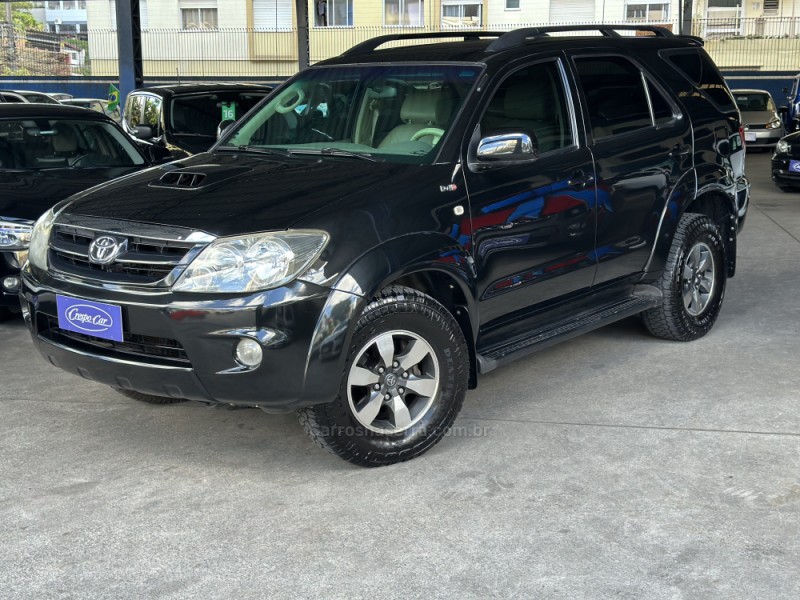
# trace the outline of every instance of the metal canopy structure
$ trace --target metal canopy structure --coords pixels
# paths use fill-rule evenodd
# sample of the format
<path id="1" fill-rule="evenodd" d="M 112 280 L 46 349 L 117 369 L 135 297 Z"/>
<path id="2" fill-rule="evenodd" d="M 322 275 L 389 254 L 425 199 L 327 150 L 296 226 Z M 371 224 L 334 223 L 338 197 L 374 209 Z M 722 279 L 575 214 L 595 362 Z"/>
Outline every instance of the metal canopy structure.
<path id="1" fill-rule="evenodd" d="M 120 81 L 120 91 L 123 98 L 131 91 L 142 87 L 144 82 L 140 12 L 140 0 L 115 0 L 116 8 Z M 305 0 L 295 0 L 295 5 L 298 27 L 297 47 L 298 51 L 299 68 L 303 69 L 309 65 L 309 29 L 307 4 Z"/>

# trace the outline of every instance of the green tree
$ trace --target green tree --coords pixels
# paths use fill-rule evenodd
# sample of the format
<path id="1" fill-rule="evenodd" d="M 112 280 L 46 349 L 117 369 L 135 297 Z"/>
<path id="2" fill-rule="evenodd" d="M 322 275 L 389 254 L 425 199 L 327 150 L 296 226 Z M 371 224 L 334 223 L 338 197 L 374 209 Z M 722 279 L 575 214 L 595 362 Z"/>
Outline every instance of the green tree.
<path id="1" fill-rule="evenodd" d="M 17 31 L 38 30 L 42 30 L 44 26 L 32 16 L 29 11 L 33 6 L 33 2 L 11 2 L 12 10 L 12 18 L 14 27 Z"/>

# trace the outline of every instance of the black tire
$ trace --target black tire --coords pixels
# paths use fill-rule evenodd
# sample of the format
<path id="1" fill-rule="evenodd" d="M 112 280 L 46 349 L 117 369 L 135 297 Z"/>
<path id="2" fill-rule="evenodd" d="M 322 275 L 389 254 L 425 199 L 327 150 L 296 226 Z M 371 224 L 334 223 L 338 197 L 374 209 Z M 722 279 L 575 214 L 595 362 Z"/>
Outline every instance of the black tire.
<path id="1" fill-rule="evenodd" d="M 690 341 L 701 338 L 710 331 L 719 314 L 723 300 L 726 281 L 725 249 L 722 236 L 718 228 L 711 219 L 704 215 L 687 213 L 680 219 L 659 284 L 663 295 L 661 305 L 643 313 L 642 318 L 649 332 L 659 338 L 678 341 Z M 694 279 L 685 277 L 687 267 L 691 272 L 691 265 L 687 265 L 698 251 L 703 255 L 709 255 L 713 259 L 711 266 L 712 271 L 709 277 Z M 693 300 L 703 297 L 703 290 L 708 291 L 704 305 Z M 691 304 L 686 306 L 684 290 L 689 290 Z M 691 291 L 698 280 L 699 284 L 696 297 Z"/>
<path id="2" fill-rule="evenodd" d="M 371 467 L 393 464 L 419 456 L 436 444 L 448 431 L 461 408 L 467 390 L 469 367 L 468 350 L 462 331 L 451 314 L 432 298 L 414 289 L 395 286 L 382 290 L 365 308 L 358 322 L 349 348 L 338 396 L 333 402 L 298 410 L 300 423 L 315 442 L 332 453 L 354 464 Z M 381 341 L 390 340 L 393 367 L 387 368 Z M 362 385 L 352 382 L 357 371 L 375 378 L 377 382 Z M 418 394 L 410 388 L 419 386 L 420 382 L 426 382 L 426 390 Z M 411 362 L 424 353 L 419 362 Z"/>
<path id="3" fill-rule="evenodd" d="M 112 387 L 115 391 L 124 396 L 141 402 L 158 405 L 164 405 L 180 403 L 188 400 L 185 399 L 151 395 L 141 393 L 136 391 L 113 387 Z"/>
<path id="4" fill-rule="evenodd" d="M 0 323 L 11 319 L 19 313 L 12 312 L 9 308 L 5 307 L 0 307 Z"/>
<path id="5" fill-rule="evenodd" d="M 793 193 L 800 192 L 800 188 L 782 185 L 778 185 L 777 187 L 782 191 L 786 193 Z"/>

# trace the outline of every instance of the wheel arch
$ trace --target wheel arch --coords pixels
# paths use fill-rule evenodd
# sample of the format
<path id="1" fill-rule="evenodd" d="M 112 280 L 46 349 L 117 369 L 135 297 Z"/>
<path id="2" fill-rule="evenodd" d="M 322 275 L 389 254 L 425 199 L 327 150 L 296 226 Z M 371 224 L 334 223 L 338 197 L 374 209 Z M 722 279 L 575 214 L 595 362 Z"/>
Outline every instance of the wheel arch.
<path id="1" fill-rule="evenodd" d="M 662 271 L 673 240 L 675 228 L 685 213 L 704 214 L 715 222 L 723 235 L 725 246 L 726 273 L 728 277 L 734 276 L 736 265 L 736 251 L 737 223 L 736 202 L 727 189 L 720 186 L 709 186 L 693 194 L 688 195 L 682 204 L 670 203 L 666 208 L 664 219 L 665 228 L 660 233 L 651 261 L 647 267 L 649 277 L 658 276 Z"/>
<path id="2" fill-rule="evenodd" d="M 469 386 L 474 389 L 476 382 L 476 364 L 475 341 L 477 335 L 478 321 L 475 297 L 475 277 L 472 259 L 467 250 L 452 238 L 443 234 L 426 233 L 399 237 L 371 249 L 356 260 L 337 279 L 316 326 L 307 358 L 304 396 L 309 404 L 322 401 L 327 393 L 320 382 L 341 376 L 358 317 L 381 290 L 390 285 L 400 285 L 412 288 L 431 296 L 451 313 L 462 330 L 469 350 L 470 370 Z"/>
<path id="3" fill-rule="evenodd" d="M 702 214 L 712 219 L 717 225 L 723 237 L 725 252 L 725 260 L 727 277 L 733 277 L 736 269 L 737 215 L 736 200 L 722 189 L 716 189 L 712 188 L 700 194 L 686 205 L 680 216 L 687 213 Z"/>

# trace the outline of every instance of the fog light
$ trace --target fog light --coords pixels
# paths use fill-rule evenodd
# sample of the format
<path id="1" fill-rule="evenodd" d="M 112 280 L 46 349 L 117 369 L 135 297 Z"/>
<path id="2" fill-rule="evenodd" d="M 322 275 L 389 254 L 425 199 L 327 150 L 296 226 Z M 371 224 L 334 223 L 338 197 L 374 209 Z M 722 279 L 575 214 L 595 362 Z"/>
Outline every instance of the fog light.
<path id="1" fill-rule="evenodd" d="M 15 276 L 11 276 L 9 277 L 4 277 L 2 280 L 2 286 L 4 291 L 9 292 L 15 292 L 19 290 L 20 284 L 20 278 Z"/>
<path id="2" fill-rule="evenodd" d="M 259 366 L 263 357 L 263 353 L 261 345 L 255 340 L 247 338 L 243 338 L 236 344 L 235 355 L 236 361 L 244 367 L 255 368 Z"/>

